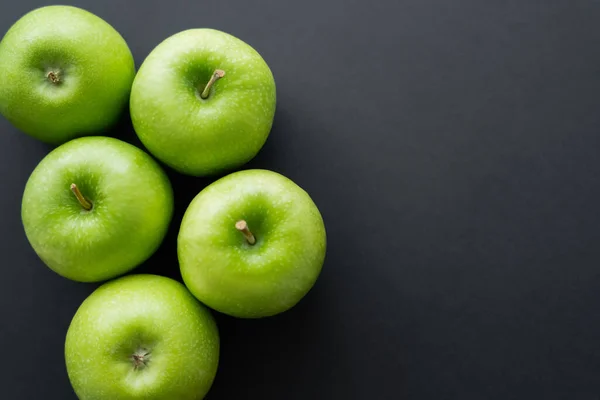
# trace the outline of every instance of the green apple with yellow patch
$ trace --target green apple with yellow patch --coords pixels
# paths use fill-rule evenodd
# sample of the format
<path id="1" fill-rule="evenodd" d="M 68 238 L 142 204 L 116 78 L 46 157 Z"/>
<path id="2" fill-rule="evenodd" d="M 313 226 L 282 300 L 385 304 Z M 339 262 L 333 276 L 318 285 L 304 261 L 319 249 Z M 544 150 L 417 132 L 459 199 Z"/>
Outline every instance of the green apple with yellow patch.
<path id="1" fill-rule="evenodd" d="M 218 328 L 209 310 L 195 299 L 182 284 L 169 278 L 144 274 L 126 276 L 106 283 L 94 291 L 79 307 L 69 326 L 65 342 L 65 359 L 68 375 L 73 388 L 80 400 L 202 400 L 211 387 L 217 373 L 220 347 Z"/>
<path id="2" fill-rule="evenodd" d="M 78 7 L 58 5 L 42 7 L 28 12 L 13 24 L 0 42 L 0 113 L 18 129 L 39 140 L 56 145 L 81 136 L 105 134 L 116 123 L 126 110 L 135 73 L 134 58 L 124 38 L 107 22 L 98 16 Z"/>
<path id="3" fill-rule="evenodd" d="M 289 178 L 275 172 L 266 170 L 246 170 L 230 174 L 216 181 L 201 191 L 193 200 L 186 211 L 181 224 L 178 239 L 178 254 L 182 276 L 187 287 L 201 302 L 218 311 L 232 316 L 244 318 L 258 318 L 276 315 L 292 308 L 311 290 L 320 275 L 326 254 L 326 232 L 323 219 L 316 205 L 308 193 Z"/>
<path id="4" fill-rule="evenodd" d="M 136 133 L 148 151 L 168 166 L 184 174 L 198 176 L 213 175 L 240 167 L 254 157 L 266 142 L 272 127 L 276 106 L 276 88 L 273 74 L 263 57 L 249 44 L 230 34 L 212 29 L 190 29 L 171 36 L 155 47 L 142 64 L 133 83 L 130 104 L 131 116 Z"/>
<path id="5" fill-rule="evenodd" d="M 56 148 L 40 161 L 27 181 L 22 200 L 22 220 L 26 236 L 35 252 L 50 269 L 68 279 L 84 282 L 96 282 L 110 279 L 130 271 L 145 261 L 158 249 L 166 234 L 173 214 L 174 202 L 173 190 L 166 174 L 155 160 L 139 148 L 114 138 L 94 136 L 74 139 Z"/>

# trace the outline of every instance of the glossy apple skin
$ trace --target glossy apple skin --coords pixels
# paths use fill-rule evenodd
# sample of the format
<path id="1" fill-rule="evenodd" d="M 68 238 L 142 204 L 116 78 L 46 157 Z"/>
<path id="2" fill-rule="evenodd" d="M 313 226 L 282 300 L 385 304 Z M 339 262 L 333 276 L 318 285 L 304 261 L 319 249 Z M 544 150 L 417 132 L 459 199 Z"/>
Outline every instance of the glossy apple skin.
<path id="1" fill-rule="evenodd" d="M 22 219 L 26 235 L 33 248 L 46 265 L 60 275 L 72 280 L 84 282 L 98 282 L 115 277 L 131 270 L 151 256 L 161 243 L 168 229 L 173 213 L 173 191 L 167 176 L 155 160 L 146 153 L 134 146 L 114 138 L 100 137 L 86 137 L 72 140 L 60 146 L 48 154 L 36 167 L 28 179 L 22 199 Z M 90 212 L 83 208 L 69 188 L 72 183 L 76 184 L 84 196 L 94 204 Z"/>
<path id="2" fill-rule="evenodd" d="M 153 275 L 129 275 L 104 284 L 91 294 L 79 307 L 69 327 L 65 342 L 65 359 L 68 375 L 79 400 L 202 400 L 211 387 L 218 369 L 220 341 L 217 326 L 209 310 L 198 302 L 182 284 L 169 278 Z M 134 367 L 133 354 L 148 354 L 138 368 Z"/>
<path id="3" fill-rule="evenodd" d="M 18 129 L 39 140 L 57 145 L 77 137 L 94 134 L 100 134 L 115 124 L 127 107 L 132 82 L 135 75 L 134 59 L 124 38 L 108 23 L 94 14 L 79 8 L 70 6 L 48 6 L 36 9 L 26 14 L 13 24 L 0 43 L 0 113 Z M 54 84 L 46 77 L 49 71 L 59 71 L 60 83 Z"/>
<path id="4" fill-rule="evenodd" d="M 149 152 L 166 164 L 183 174 L 198 176 L 212 175 L 239 167 L 254 157 L 266 142 L 272 127 L 276 105 L 276 86 L 271 70 L 259 53 L 245 42 L 227 33 L 211 29 L 191 29 L 173 35 L 158 45 L 143 62 L 134 80 L 130 103 L 130 110 L 135 131 Z M 216 68 L 225 71 L 225 76 L 216 82 L 207 99 L 201 99 L 200 94 Z"/>
<path id="5" fill-rule="evenodd" d="M 244 318 L 257 318 L 270 316 L 286 311 L 298 303 L 312 288 L 321 272 L 326 253 L 326 232 L 321 214 L 309 195 L 291 180 L 275 172 L 264 170 L 248 170 L 233 173 L 209 185 L 194 198 L 183 217 L 178 238 L 178 254 L 182 276 L 187 287 L 200 301 L 212 308 L 228 315 Z M 235 227 L 236 221 L 244 219 L 257 240 L 255 245 L 250 245 L 244 237 Z"/>

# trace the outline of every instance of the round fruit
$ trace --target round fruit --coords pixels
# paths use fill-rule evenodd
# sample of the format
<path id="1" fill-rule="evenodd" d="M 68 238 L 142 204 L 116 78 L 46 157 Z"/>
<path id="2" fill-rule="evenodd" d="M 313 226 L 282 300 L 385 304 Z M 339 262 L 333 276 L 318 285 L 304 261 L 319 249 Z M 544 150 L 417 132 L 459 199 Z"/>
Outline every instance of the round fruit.
<path id="1" fill-rule="evenodd" d="M 48 143 L 60 144 L 74 138 L 104 131 L 115 123 L 126 108 L 135 71 L 134 60 L 125 40 L 111 25 L 92 13 L 72 6 L 48 6 L 33 10 L 22 17 L 10 28 L 0 43 L 0 111 L 14 126 L 31 136 Z"/>
<path id="2" fill-rule="evenodd" d="M 254 318 L 270 316 L 288 310 L 300 301 L 314 285 L 321 271 L 326 251 L 326 233 L 322 217 L 313 201 L 306 192 L 288 178 L 274 172 L 263 170 L 248 170 L 230 174 L 208 186 L 197 195 L 186 210 L 180 229 L 178 240 L 178 253 L 181 271 L 186 287 L 203 303 L 223 313 L 238 317 Z"/>
<path id="3" fill-rule="evenodd" d="M 220 343 L 217 326 L 209 310 L 196 301 L 181 283 L 168 278 L 154 275 L 132 275 L 112 281 L 101 286 L 82 303 L 74 317 L 67 332 L 65 344 L 65 358 L 68 375 L 79 400 L 201 400 L 212 386 L 218 368 Z"/>
<path id="4" fill-rule="evenodd" d="M 141 141 L 154 156 L 181 173 L 198 176 L 215 174 L 241 166 L 254 157 L 263 146 L 271 130 L 276 106 L 276 89 L 273 75 L 265 61 L 250 45 L 227 33 L 210 29 L 192 29 L 175 34 L 158 45 L 144 61 L 134 81 L 130 103 L 130 109 L 134 128 Z"/>
<path id="5" fill-rule="evenodd" d="M 53 271 L 67 278 L 78 281 L 91 282 L 109 279 L 129 271 L 147 259 L 158 247 L 166 234 L 173 212 L 173 192 L 167 176 L 157 163 L 146 153 L 134 146 L 113 138 L 99 137 L 87 137 L 75 139 L 56 148 L 41 161 L 28 179 L 22 201 L 22 219 L 27 238 L 38 255 Z"/>

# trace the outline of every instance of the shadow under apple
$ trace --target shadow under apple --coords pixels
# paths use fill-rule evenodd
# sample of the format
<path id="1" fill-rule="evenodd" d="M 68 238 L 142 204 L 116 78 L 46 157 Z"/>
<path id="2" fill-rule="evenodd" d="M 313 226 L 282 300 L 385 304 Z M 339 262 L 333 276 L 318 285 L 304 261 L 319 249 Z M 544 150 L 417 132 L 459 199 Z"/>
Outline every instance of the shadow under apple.
<path id="1" fill-rule="evenodd" d="M 318 375 L 327 375 L 325 358 L 333 353 L 323 352 L 323 358 L 315 357 L 314 343 L 325 344 L 332 349 L 337 346 L 335 332 L 327 327 L 328 311 L 321 308 L 326 293 L 318 281 L 314 288 L 293 308 L 276 316 L 259 319 L 241 319 L 214 312 L 220 332 L 221 344 L 220 366 L 215 381 L 207 398 L 233 398 L 240 393 L 240 387 L 245 388 L 249 398 L 287 398 L 291 388 L 312 384 L 305 378 L 313 376 L 316 383 Z M 318 388 L 314 387 L 315 399 L 318 395 Z M 302 371 L 302 373 L 290 373 L 290 371 Z"/>

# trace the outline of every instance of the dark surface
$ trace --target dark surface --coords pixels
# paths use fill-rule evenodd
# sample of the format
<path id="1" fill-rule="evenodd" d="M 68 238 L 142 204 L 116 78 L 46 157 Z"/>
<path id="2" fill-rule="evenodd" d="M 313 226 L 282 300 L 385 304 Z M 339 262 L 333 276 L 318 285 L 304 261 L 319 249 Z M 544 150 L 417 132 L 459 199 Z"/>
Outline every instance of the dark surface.
<path id="1" fill-rule="evenodd" d="M 482 0 L 322 1 L 70 1 L 103 17 L 125 36 L 139 64 L 158 42 L 183 29 L 208 26 L 234 34 L 254 46 L 272 67 L 278 86 L 278 109 L 272 134 L 259 156 L 248 166 L 272 169 L 289 176 L 309 192 L 322 211 L 328 228 L 329 246 L 325 268 L 314 290 L 291 312 L 267 320 L 243 321 L 217 315 L 222 339 L 221 367 L 208 399 L 599 399 L 600 391 L 600 121 L 600 3 L 591 0 L 501 1 Z M 50 148 L 22 134 L 0 118 L 0 189 L 2 274 L 0 280 L 1 399 L 75 399 L 64 368 L 63 345 L 69 322 L 81 301 L 97 286 L 69 282 L 46 269 L 28 245 L 20 221 L 20 198 L 30 172 Z M 176 256 L 176 232 L 187 203 L 210 181 L 171 174 L 178 204 L 170 235 L 154 258 L 135 272 L 151 272 L 179 278 Z M 0 31 L 5 32 L 18 17 L 44 1 L 0 1 Z M 113 135 L 137 143 L 127 118 Z"/>

